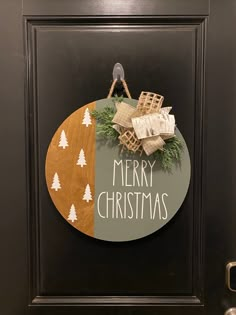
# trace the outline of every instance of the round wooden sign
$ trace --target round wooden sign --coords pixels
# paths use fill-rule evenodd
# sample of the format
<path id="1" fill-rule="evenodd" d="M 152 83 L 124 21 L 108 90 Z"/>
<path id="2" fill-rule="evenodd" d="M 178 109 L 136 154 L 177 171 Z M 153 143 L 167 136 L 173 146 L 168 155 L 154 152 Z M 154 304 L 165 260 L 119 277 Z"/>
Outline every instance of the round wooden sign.
<path id="1" fill-rule="evenodd" d="M 49 146 L 46 159 L 46 180 L 49 193 L 56 208 L 67 222 L 80 231 L 94 238 L 110 241 L 127 241 L 141 238 L 156 231 L 169 222 L 180 208 L 188 191 L 191 170 L 188 150 L 183 137 L 177 128 L 176 134 L 182 142 L 184 147 L 181 159 L 181 164 L 172 168 L 171 172 L 166 172 L 161 169 L 157 161 L 150 156 L 135 154 L 127 156 L 121 155 L 119 145 L 112 146 L 98 139 L 96 135 L 96 120 L 92 118 L 90 112 L 94 109 L 101 109 L 107 106 L 114 106 L 112 99 L 103 99 L 86 105 L 71 114 L 59 127 L 53 137 Z M 131 105 L 136 106 L 137 100 L 124 99 Z"/>

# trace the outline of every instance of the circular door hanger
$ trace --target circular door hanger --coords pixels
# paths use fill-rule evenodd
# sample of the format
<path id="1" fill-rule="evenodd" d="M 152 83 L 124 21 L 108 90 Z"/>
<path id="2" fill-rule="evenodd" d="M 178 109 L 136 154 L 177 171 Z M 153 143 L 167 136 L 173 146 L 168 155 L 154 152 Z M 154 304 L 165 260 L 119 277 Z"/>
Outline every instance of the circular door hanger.
<path id="1" fill-rule="evenodd" d="M 59 127 L 53 137 L 48 149 L 46 160 L 46 180 L 49 193 L 56 208 L 67 222 L 80 231 L 94 238 L 110 241 L 126 241 L 138 239 L 153 233 L 169 222 L 172 217 L 176 214 L 184 200 L 188 190 L 190 179 L 190 160 L 188 150 L 182 135 L 177 128 L 176 135 L 183 143 L 183 151 L 181 157 L 181 164 L 172 168 L 171 172 L 163 171 L 156 160 L 143 154 L 140 158 L 139 153 L 129 156 L 121 155 L 119 145 L 112 146 L 96 138 L 96 121 L 89 113 L 94 109 L 100 110 L 106 106 L 114 106 L 112 99 L 103 99 L 86 105 L 71 114 Z M 136 100 L 124 99 L 128 103 L 134 106 L 138 104 Z"/>

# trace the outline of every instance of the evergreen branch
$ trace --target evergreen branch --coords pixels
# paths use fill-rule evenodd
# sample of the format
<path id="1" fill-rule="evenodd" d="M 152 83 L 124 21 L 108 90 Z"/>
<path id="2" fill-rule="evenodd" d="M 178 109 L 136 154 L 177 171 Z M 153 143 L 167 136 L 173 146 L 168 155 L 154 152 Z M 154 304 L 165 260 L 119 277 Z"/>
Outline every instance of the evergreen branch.
<path id="1" fill-rule="evenodd" d="M 111 107 L 107 106 L 101 111 L 95 110 L 94 109 L 91 113 L 92 117 L 94 117 L 97 121 L 98 122 L 97 127 L 97 134 L 100 138 L 110 140 L 115 140 L 117 139 L 119 135 L 115 129 L 113 127 L 114 123 L 112 121 L 113 118 L 115 113 L 115 109 Z"/>
<path id="2" fill-rule="evenodd" d="M 124 98 L 123 95 L 119 96 L 116 94 L 115 96 L 111 98 L 114 104 L 119 103 L 121 103 L 122 102 Z"/>
<path id="3" fill-rule="evenodd" d="M 105 106 L 103 110 L 99 111 L 97 110 L 93 110 L 91 113 L 91 114 L 99 123 L 103 124 L 112 123 L 112 119 L 113 119 L 115 113 L 115 109 L 109 106 Z"/>
<path id="4" fill-rule="evenodd" d="M 174 164 L 179 164 L 181 160 L 181 153 L 183 150 L 183 145 L 181 141 L 176 137 L 175 137 L 165 140 L 165 144 L 163 148 L 163 150 L 157 150 L 157 151 L 153 153 L 153 157 L 157 160 L 158 160 L 162 168 L 166 171 L 170 171 Z"/>

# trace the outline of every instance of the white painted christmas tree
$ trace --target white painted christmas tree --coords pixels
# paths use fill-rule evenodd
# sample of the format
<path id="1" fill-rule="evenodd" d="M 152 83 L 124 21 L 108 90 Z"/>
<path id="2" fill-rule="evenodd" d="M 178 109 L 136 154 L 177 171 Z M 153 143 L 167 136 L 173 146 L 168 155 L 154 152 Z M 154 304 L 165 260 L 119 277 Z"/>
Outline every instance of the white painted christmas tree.
<path id="1" fill-rule="evenodd" d="M 55 173 L 53 178 L 53 182 L 51 188 L 52 189 L 54 189 L 55 191 L 59 191 L 57 190 L 62 188 L 61 187 L 59 177 L 57 173 Z"/>
<path id="2" fill-rule="evenodd" d="M 73 222 L 77 220 L 76 210 L 74 204 L 72 204 L 70 210 L 69 215 L 67 219 L 68 221 L 72 221 Z"/>
<path id="3" fill-rule="evenodd" d="M 87 165 L 85 157 L 84 151 L 85 150 L 81 149 L 79 155 L 78 162 L 77 160 L 77 165 L 80 165 L 82 167 L 85 165 Z"/>
<path id="4" fill-rule="evenodd" d="M 83 195 L 83 200 L 86 200 L 88 203 L 91 199 L 92 201 L 92 198 L 90 186 L 91 185 L 87 184 L 85 190 L 84 197 Z"/>
<path id="5" fill-rule="evenodd" d="M 59 145 L 58 146 L 63 148 L 64 149 L 69 146 L 68 143 L 66 135 L 64 130 L 62 130 L 60 137 Z"/>
<path id="6" fill-rule="evenodd" d="M 92 124 L 91 119 L 90 112 L 89 114 L 89 110 L 87 107 L 84 113 L 84 117 L 82 123 L 83 124 L 87 126 L 85 127 L 87 127 Z"/>

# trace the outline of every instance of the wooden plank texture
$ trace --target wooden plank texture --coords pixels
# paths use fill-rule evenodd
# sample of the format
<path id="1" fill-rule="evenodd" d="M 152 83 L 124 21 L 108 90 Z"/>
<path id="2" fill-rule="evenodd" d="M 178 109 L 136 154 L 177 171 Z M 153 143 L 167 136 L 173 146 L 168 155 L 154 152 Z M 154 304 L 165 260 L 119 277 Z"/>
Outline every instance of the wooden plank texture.
<path id="1" fill-rule="evenodd" d="M 87 126 L 82 124 L 85 110 L 87 107 L 90 111 L 95 108 L 95 101 L 81 108 L 68 117 L 60 126 L 53 137 L 48 150 L 46 162 L 46 178 L 49 192 L 56 207 L 63 217 L 66 220 L 77 229 L 90 236 L 93 236 L 94 232 L 94 187 L 95 176 L 94 172 L 95 168 L 95 124 L 93 119 L 92 124 Z M 77 164 L 78 157 L 81 149 L 84 149 L 86 160 L 86 165 L 82 167 Z M 64 129 L 68 143 L 68 147 L 64 148 L 59 146 L 61 133 Z M 91 189 L 92 199 L 89 201 L 83 200 L 85 189 L 87 184 L 89 184 Z M 53 178 L 55 173 L 58 174 L 60 182 L 60 189 L 52 189 Z M 68 220 L 70 211 L 71 205 L 74 205 L 77 216 L 76 220 Z"/>

